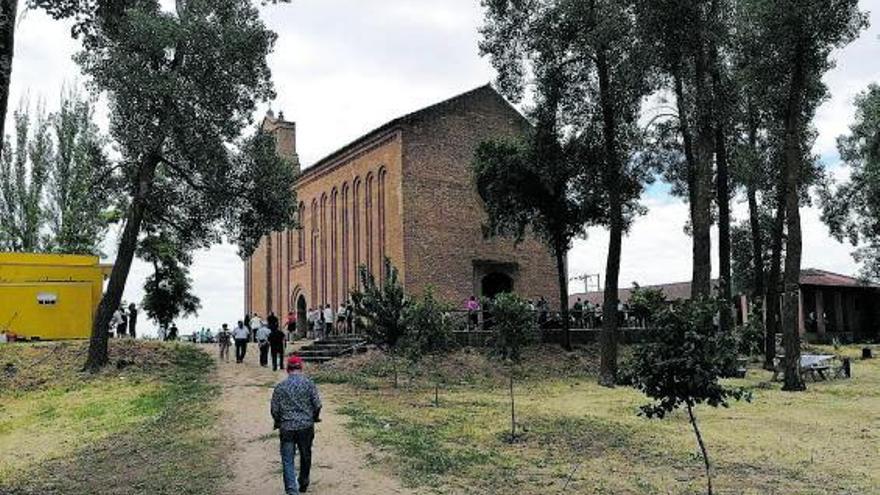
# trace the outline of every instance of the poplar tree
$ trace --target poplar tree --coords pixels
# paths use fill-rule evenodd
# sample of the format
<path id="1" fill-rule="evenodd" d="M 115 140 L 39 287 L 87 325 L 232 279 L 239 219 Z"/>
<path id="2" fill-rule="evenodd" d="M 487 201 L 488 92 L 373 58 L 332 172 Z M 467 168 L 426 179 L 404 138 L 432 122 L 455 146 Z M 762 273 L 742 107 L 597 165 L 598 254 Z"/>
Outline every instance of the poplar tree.
<path id="1" fill-rule="evenodd" d="M 609 248 L 606 266 L 604 310 L 600 383 L 611 386 L 615 382 L 617 355 L 617 304 L 622 237 L 635 215 L 643 211 L 637 204 L 646 176 L 638 161 L 631 159 L 640 134 L 636 125 L 641 98 L 649 91 L 647 50 L 636 35 L 632 2 L 593 0 L 578 2 L 536 1 L 527 2 L 507 1 L 485 1 L 486 18 L 481 48 L 499 72 L 499 85 L 509 98 L 517 102 L 534 87 L 532 95 L 538 103 L 533 112 L 537 137 L 544 127 L 554 127 L 564 150 L 573 158 L 561 160 L 567 165 L 553 164 L 543 153 L 545 174 L 558 180 L 557 191 L 564 191 L 567 184 L 573 181 L 576 194 L 564 194 L 557 202 L 569 201 L 573 226 L 593 223 L 606 225 L 610 232 Z M 567 312 L 567 280 L 564 306 Z M 576 228 L 572 235 L 582 235 Z"/>
<path id="2" fill-rule="evenodd" d="M 293 171 L 285 161 L 265 153 L 247 156 L 248 146 L 242 146 L 240 154 L 232 148 L 251 121 L 257 103 L 274 97 L 267 60 L 276 36 L 260 21 L 257 9 L 248 0 L 178 0 L 173 11 L 163 11 L 157 0 L 141 0 L 114 11 L 113 16 L 91 16 L 99 20 L 84 35 L 84 50 L 76 58 L 94 91 L 108 95 L 111 135 L 119 149 L 129 203 L 112 273 L 94 321 L 86 369 L 95 370 L 107 363 L 107 328 L 114 309 L 118 307 L 145 220 L 150 225 L 172 226 L 179 235 L 186 234 L 184 245 L 202 245 L 212 242 L 225 232 L 238 241 L 243 256 L 249 255 L 260 235 L 294 225 Z M 265 192 L 252 189 L 260 183 L 258 172 L 287 167 L 288 172 L 278 171 L 283 180 L 266 186 Z M 242 223 L 267 210 L 259 195 L 281 199 L 282 203 L 271 206 L 283 215 L 256 216 L 261 220 L 251 227 Z"/>
<path id="3" fill-rule="evenodd" d="M 744 11 L 754 22 L 754 38 L 763 48 L 764 55 L 758 58 L 752 66 L 752 77 L 768 90 L 766 101 L 776 128 L 780 131 L 782 171 L 779 175 L 777 220 L 784 214 L 785 224 L 785 254 L 783 278 L 783 307 L 782 324 L 785 353 L 785 373 L 783 390 L 795 391 L 806 389 L 800 373 L 799 286 L 802 246 L 800 206 L 811 167 L 805 156 L 809 156 L 812 132 L 810 125 L 818 106 L 827 95 L 827 88 L 821 78 L 833 65 L 831 52 L 851 42 L 866 25 L 867 18 L 858 8 L 858 0 L 788 0 L 769 2 L 761 0 L 743 1 Z"/>

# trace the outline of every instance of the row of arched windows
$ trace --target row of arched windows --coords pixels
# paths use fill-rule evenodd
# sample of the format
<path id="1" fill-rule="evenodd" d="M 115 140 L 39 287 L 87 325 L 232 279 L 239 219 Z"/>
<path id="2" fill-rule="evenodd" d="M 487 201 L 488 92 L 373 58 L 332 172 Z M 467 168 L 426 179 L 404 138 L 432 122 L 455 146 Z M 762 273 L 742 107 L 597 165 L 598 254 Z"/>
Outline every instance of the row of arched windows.
<path id="1" fill-rule="evenodd" d="M 311 283 L 310 306 L 331 304 L 334 309 L 348 298 L 348 293 L 358 282 L 358 267 L 364 264 L 372 274 L 382 277 L 381 263 L 386 255 L 386 170 L 383 166 L 377 173 L 370 172 L 363 179 L 356 177 L 350 184 L 346 182 L 312 199 L 307 212 L 305 203 L 300 203 L 298 216 L 300 228 L 297 233 L 296 262 L 303 262 L 308 259 L 310 266 L 309 275 Z M 292 253 L 293 246 L 288 246 L 288 252 Z"/>

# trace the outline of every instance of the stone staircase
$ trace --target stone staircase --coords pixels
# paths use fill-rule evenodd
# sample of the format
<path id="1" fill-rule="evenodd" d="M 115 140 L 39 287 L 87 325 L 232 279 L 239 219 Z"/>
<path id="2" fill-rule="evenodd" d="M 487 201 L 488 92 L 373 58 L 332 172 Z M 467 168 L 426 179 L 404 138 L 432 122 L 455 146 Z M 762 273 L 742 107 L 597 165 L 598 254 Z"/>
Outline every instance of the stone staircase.
<path id="1" fill-rule="evenodd" d="M 301 357 L 305 362 L 316 363 L 321 363 L 326 362 L 343 355 L 349 355 L 367 351 L 367 342 L 364 337 L 356 335 L 344 335 L 342 336 L 333 336 L 302 347 L 294 353 Z"/>

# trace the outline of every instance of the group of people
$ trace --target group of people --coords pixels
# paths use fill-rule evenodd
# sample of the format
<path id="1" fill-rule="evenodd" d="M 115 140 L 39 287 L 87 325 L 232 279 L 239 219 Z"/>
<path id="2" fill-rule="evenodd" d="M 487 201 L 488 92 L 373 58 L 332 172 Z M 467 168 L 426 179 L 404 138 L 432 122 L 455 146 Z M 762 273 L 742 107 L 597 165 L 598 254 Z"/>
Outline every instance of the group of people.
<path id="1" fill-rule="evenodd" d="M 123 304 L 113 313 L 108 331 L 111 336 L 115 335 L 119 339 L 127 336 L 132 338 L 136 338 L 136 329 L 138 312 L 137 307 L 134 303 L 130 303 L 127 310 Z"/>
<path id="2" fill-rule="evenodd" d="M 342 333 L 354 333 L 354 309 L 350 301 L 340 305 L 335 313 L 330 304 L 321 307 L 310 309 L 307 314 L 308 328 L 311 333 L 311 337 L 317 340 L 321 340 L 330 335 Z"/>
<path id="3" fill-rule="evenodd" d="M 248 316 L 243 320 L 238 321 L 236 327 L 230 330 L 225 322 L 216 336 L 221 361 L 229 362 L 229 350 L 234 342 L 235 348 L 235 359 L 237 364 L 242 364 L 246 356 L 248 344 L 252 342 L 258 345 L 260 356 L 259 360 L 261 367 L 268 367 L 271 359 L 271 364 L 273 371 L 284 368 L 283 363 L 285 348 L 288 341 L 293 339 L 292 331 L 295 330 L 295 326 L 288 325 L 288 334 L 281 330 L 279 319 L 271 312 L 265 321 L 256 314 Z"/>

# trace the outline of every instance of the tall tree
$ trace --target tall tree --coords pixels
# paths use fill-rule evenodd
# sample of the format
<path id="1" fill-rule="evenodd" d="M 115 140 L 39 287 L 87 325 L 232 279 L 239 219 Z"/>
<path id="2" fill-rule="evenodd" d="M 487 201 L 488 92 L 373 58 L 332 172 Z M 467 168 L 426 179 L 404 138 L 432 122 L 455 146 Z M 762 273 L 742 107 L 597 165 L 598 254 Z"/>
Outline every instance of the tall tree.
<path id="1" fill-rule="evenodd" d="M 676 120 L 683 160 L 672 162 L 677 166 L 666 172 L 681 179 L 685 184 L 690 210 L 690 231 L 693 241 L 692 297 L 697 298 L 709 297 L 711 289 L 711 250 L 710 229 L 712 221 L 711 206 L 713 195 L 712 178 L 718 128 L 716 90 L 721 78 L 715 77 L 719 70 L 717 51 L 726 31 L 722 15 L 728 8 L 724 0 L 635 0 L 635 11 L 640 33 L 652 47 L 657 66 L 667 76 L 670 92 L 675 95 Z"/>
<path id="2" fill-rule="evenodd" d="M 114 220 L 114 204 L 118 198 L 113 186 L 118 178 L 112 165 L 103 152 L 104 139 L 99 135 L 88 103 L 73 93 L 63 93 L 59 111 L 47 115 L 40 106 L 35 113 L 23 109 L 16 113 L 16 145 L 7 145 L 7 151 L 0 160 L 0 248 L 13 251 L 52 252 L 72 254 L 100 254 L 100 246 L 109 225 Z"/>
<path id="3" fill-rule="evenodd" d="M 5 139 L 5 123 L 8 107 L 9 90 L 11 81 L 15 34 L 18 5 L 18 0 L 0 0 L 0 139 Z M 0 153 L 6 153 L 3 149 Z"/>
<path id="4" fill-rule="evenodd" d="M 487 11 L 481 46 L 483 53 L 489 54 L 500 75 L 498 82 L 512 100 L 519 101 L 531 85 L 536 88 L 532 96 L 548 106 L 547 115 L 555 114 L 556 123 L 535 118 L 538 127 L 552 125 L 571 130 L 570 135 L 559 132 L 563 139 L 572 138 L 570 149 L 576 158 L 571 164 L 574 168 L 564 173 L 571 180 L 584 181 L 579 187 L 581 207 L 590 210 L 600 201 L 607 205 L 605 213 L 597 216 L 586 210 L 579 221 L 602 223 L 609 227 L 610 235 L 604 303 L 606 315 L 616 315 L 622 237 L 634 214 L 642 210 L 636 204 L 645 179 L 631 158 L 633 145 L 638 135 L 636 123 L 641 98 L 648 90 L 643 49 L 634 32 L 634 19 L 630 2 L 592 0 L 583 2 L 528 1 L 484 1 Z M 603 318 L 601 383 L 611 385 L 615 382 L 617 317 Z M 598 189 L 604 197 L 598 200 Z M 558 85 L 555 91 L 548 84 Z"/>
<path id="5" fill-rule="evenodd" d="M 812 165 L 804 159 L 809 155 L 811 132 L 810 125 L 816 109 L 828 92 L 821 78 L 833 65 L 830 55 L 835 48 L 840 48 L 854 39 L 866 24 L 865 14 L 859 11 L 857 0 L 819 0 L 766 2 L 762 0 L 743 1 L 747 13 L 755 22 L 754 39 L 761 43 L 765 54 L 752 67 L 755 78 L 769 88 L 770 96 L 767 100 L 781 137 L 782 171 L 778 188 L 779 208 L 777 223 L 784 213 L 786 237 L 783 282 L 783 340 L 785 351 L 785 367 L 784 390 L 803 390 L 805 386 L 800 374 L 800 324 L 799 282 L 802 245 L 800 215 L 800 205 Z M 784 74 L 781 85 L 779 74 Z"/>
<path id="6" fill-rule="evenodd" d="M 129 204 L 108 286 L 94 321 L 86 369 L 95 370 L 107 363 L 107 329 L 113 310 L 119 305 L 144 221 L 178 226 L 177 232 L 190 232 L 191 238 L 205 244 L 216 239 L 224 226 L 235 235 L 246 231 L 248 237 L 287 227 L 294 223 L 293 208 L 281 208 L 289 217 L 279 219 L 278 225 L 259 224 L 266 230 L 257 233 L 240 226 L 249 205 L 256 211 L 265 211 L 255 201 L 257 191 L 253 191 L 255 164 L 266 156 L 238 159 L 229 147 L 251 121 L 256 104 L 274 96 L 266 60 L 276 36 L 264 26 L 255 7 L 247 0 L 178 0 L 173 11 L 163 11 L 156 0 L 141 0 L 104 22 L 99 22 L 85 36 L 85 49 L 76 58 L 95 90 L 105 93 L 109 98 L 111 134 L 121 152 Z M 293 174 L 289 174 L 290 181 L 267 185 L 274 191 L 285 191 L 290 198 Z M 179 208 L 169 198 L 188 199 L 188 204 L 201 203 L 210 207 Z M 238 239 L 245 256 L 254 242 Z M 290 166 L 274 156 L 266 166 Z"/>
<path id="7" fill-rule="evenodd" d="M 49 118 L 41 106 L 33 118 L 27 109 L 21 109 L 15 113 L 15 144 L 5 143 L 5 151 L 0 159 L 0 249 L 15 251 L 34 252 L 43 250 L 45 242 L 42 231 L 46 219 L 43 200 L 48 179 L 53 150 Z"/>
<path id="8" fill-rule="evenodd" d="M 188 273 L 192 262 L 192 257 L 186 249 L 181 247 L 174 233 L 166 231 L 156 231 L 146 234 L 138 249 L 138 256 L 153 266 L 153 273 L 145 280 L 144 287 L 145 293 L 142 306 L 148 317 L 164 328 L 168 328 L 176 318 L 197 314 L 200 307 L 200 299 L 192 293 L 192 284 Z"/>
<path id="9" fill-rule="evenodd" d="M 101 253 L 100 247 L 112 222 L 118 220 L 121 196 L 118 190 L 119 180 L 115 165 L 106 155 L 104 151 L 106 140 L 100 133 L 94 120 L 93 109 L 88 101 L 75 92 L 71 91 L 62 94 L 60 108 L 52 117 L 56 149 L 51 162 L 46 205 L 50 234 L 47 249 L 54 252 L 97 255 Z"/>
<path id="10" fill-rule="evenodd" d="M 873 84 L 855 98 L 855 117 L 848 134 L 838 137 L 838 147 L 842 160 L 850 169 L 849 179 L 835 188 L 826 188 L 822 193 L 823 219 L 834 236 L 839 240 L 847 239 L 857 248 L 853 255 L 861 264 L 862 276 L 867 279 L 880 280 L 880 85 Z"/>

